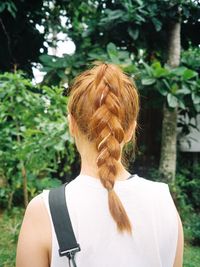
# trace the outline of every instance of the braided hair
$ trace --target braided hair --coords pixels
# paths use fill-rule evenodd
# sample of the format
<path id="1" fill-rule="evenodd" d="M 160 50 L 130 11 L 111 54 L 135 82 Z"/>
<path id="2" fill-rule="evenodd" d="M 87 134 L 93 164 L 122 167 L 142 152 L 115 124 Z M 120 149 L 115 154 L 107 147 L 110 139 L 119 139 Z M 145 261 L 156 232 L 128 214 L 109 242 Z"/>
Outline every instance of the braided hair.
<path id="1" fill-rule="evenodd" d="M 91 69 L 84 72 L 76 78 L 71 90 L 68 105 L 68 110 L 74 118 L 79 128 L 88 139 L 90 142 L 94 142 L 97 152 L 97 157 L 96 162 L 98 169 L 98 175 L 103 186 L 108 192 L 108 200 L 110 213 L 117 225 L 118 230 L 122 232 L 126 231 L 131 233 L 132 229 L 130 221 L 121 201 L 114 190 L 115 179 L 116 179 L 119 169 L 119 161 L 121 157 L 122 150 L 120 145 L 123 141 L 126 133 L 129 129 L 132 123 L 137 119 L 139 108 L 139 103 L 138 94 L 135 86 L 128 76 L 124 74 L 120 68 L 113 64 L 100 63 Z"/>

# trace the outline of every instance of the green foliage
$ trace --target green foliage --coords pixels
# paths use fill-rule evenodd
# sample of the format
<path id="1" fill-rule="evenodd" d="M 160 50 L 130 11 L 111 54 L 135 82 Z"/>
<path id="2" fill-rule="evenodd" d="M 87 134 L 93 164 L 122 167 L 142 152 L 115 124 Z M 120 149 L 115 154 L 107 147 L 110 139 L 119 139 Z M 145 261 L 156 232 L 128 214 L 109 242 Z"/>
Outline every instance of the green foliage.
<path id="1" fill-rule="evenodd" d="M 164 182 L 162 179 L 162 177 L 161 177 L 159 172 L 158 169 L 154 168 L 149 168 L 147 174 L 148 179 L 153 181 Z"/>
<path id="2" fill-rule="evenodd" d="M 199 71 L 200 67 L 200 48 L 198 47 L 189 47 L 189 49 L 187 50 L 182 52 L 182 55 L 181 60 L 182 64 L 191 69 L 196 70 L 194 71 Z"/>
<path id="3" fill-rule="evenodd" d="M 55 187 L 59 187 L 57 186 L 61 185 L 61 181 L 55 178 L 52 179 L 52 177 L 46 177 L 37 179 L 32 175 L 29 176 L 28 185 L 28 190 L 30 198 L 31 199 L 36 196 L 39 192 L 41 192 L 45 189 L 49 189 Z M 17 192 L 18 194 L 20 193 L 18 192 Z"/>
<path id="4" fill-rule="evenodd" d="M 198 21 L 200 9 L 197 1 L 183 0 L 167 1 L 146 0 L 132 1 L 128 0 L 116 1 L 104 0 L 106 1 L 82 1 L 78 0 L 65 7 L 68 20 L 66 24 L 69 30 L 69 35 L 76 45 L 76 53 L 87 55 L 94 46 L 106 48 L 104 47 L 110 42 L 115 43 L 119 48 L 134 52 L 137 56 L 141 48 L 147 51 L 145 61 L 149 62 L 155 56 L 159 58 L 162 62 L 166 62 L 167 55 L 166 51 L 168 42 L 170 25 L 181 18 L 184 23 L 182 23 L 183 34 L 182 35 L 182 40 L 184 48 L 188 48 L 189 42 L 195 45 L 199 44 L 199 37 L 194 33 L 198 31 Z"/>
<path id="5" fill-rule="evenodd" d="M 173 190 L 176 195 L 177 203 L 178 203 L 182 218 L 183 218 L 185 234 L 185 240 L 190 243 L 194 245 L 199 245 L 200 243 L 200 201 L 199 197 L 200 193 L 200 165 L 193 165 L 195 166 L 184 168 L 178 168 L 178 173 L 176 176 L 176 180 L 173 189 L 175 188 L 177 189 Z"/>
<path id="6" fill-rule="evenodd" d="M 184 251 L 184 262 L 183 267 L 197 267 L 200 261 L 200 249 L 199 247 L 185 246 Z"/>
<path id="7" fill-rule="evenodd" d="M 0 246 L 0 266 L 5 267 L 11 267 L 15 266 L 16 250 L 16 246 L 18 238 L 20 228 L 24 211 L 24 210 L 18 208 L 14 208 L 10 211 L 6 211 L 2 214 L 1 212 L 0 215 L 0 227 L 1 231 Z"/>
<path id="8" fill-rule="evenodd" d="M 45 1 L 41 0 L 37 0 L 28 5 L 26 1 L 10 0 L 5 1 L 1 0 L 0 3 L 0 69 L 1 72 L 17 70 L 18 68 L 25 71 L 30 75 L 32 75 L 32 62 L 38 62 L 38 58 L 40 54 L 40 49 L 47 51 L 46 47 L 44 45 L 44 40 L 45 34 L 37 30 L 37 26 L 42 24 L 42 22 L 46 20 L 47 13 L 43 5 Z"/>
<path id="9" fill-rule="evenodd" d="M 28 182 L 28 188 L 30 197 L 34 196 L 37 190 L 41 190 L 45 180 L 49 185 L 49 179 L 57 175 L 59 179 L 66 173 L 70 172 L 70 165 L 73 161 L 74 157 L 74 150 L 68 130 L 66 116 L 66 97 L 62 96 L 62 89 L 57 87 L 52 87 L 44 86 L 40 88 L 32 85 L 30 81 L 24 78 L 22 74 L 18 73 L 14 74 L 6 73 L 0 76 L 0 128 L 1 132 L 0 139 L 0 181 L 3 186 L 0 190 L 1 204 L 8 204 L 10 207 L 15 193 L 22 189 L 23 165 L 25 169 Z M 59 165 L 64 159 L 65 167 L 57 174 Z M 33 181 L 39 179 L 34 185 L 32 189 Z"/>
<path id="10" fill-rule="evenodd" d="M 185 110 L 189 108 L 194 110 L 192 114 L 200 112 L 200 80 L 197 72 L 184 66 L 182 66 L 175 68 L 171 68 L 167 65 L 163 66 L 162 67 L 160 61 L 155 61 L 150 65 L 143 63 L 144 68 L 141 69 L 141 84 L 144 86 L 150 86 L 154 90 L 158 92 L 164 98 L 166 97 L 169 107 L 174 108 L 178 106 L 180 109 Z"/>
<path id="11" fill-rule="evenodd" d="M 156 58 L 163 63 L 166 62 L 167 55 L 168 31 L 169 25 L 176 20 L 179 20 L 180 14 L 183 21 L 182 27 L 197 27 L 199 7 L 195 1 L 189 1 L 177 0 L 169 3 L 167 0 L 163 1 L 148 0 L 132 1 L 127 0 L 119 1 L 103 1 L 96 2 L 87 0 L 83 1 L 78 0 L 65 5 L 63 1 L 54 1 L 55 8 L 62 10 L 67 17 L 66 27 L 68 36 L 74 41 L 76 48 L 76 52 L 73 56 L 65 55 L 63 58 L 51 57 L 44 55 L 40 58 L 45 67 L 44 70 L 48 72 L 45 81 L 48 85 L 63 80 L 69 81 L 79 72 L 83 69 L 93 60 L 98 60 L 107 61 L 107 54 L 113 63 L 119 64 L 119 58 L 121 52 L 127 53 L 126 60 L 135 58 L 134 63 L 140 61 L 140 53 L 142 48 L 144 55 L 144 61 L 149 63 Z M 168 98 L 171 105 L 175 106 L 177 101 L 175 97 L 169 96 Z M 191 45 L 196 37 L 192 36 L 190 39 Z M 183 34 L 182 38 L 189 38 Z M 147 83 L 152 82 L 152 80 L 146 80 Z M 48 10 L 48 15 L 52 12 Z M 188 39 L 184 43 L 189 43 Z M 116 46 L 118 52 L 116 53 Z"/>
<path id="12" fill-rule="evenodd" d="M 52 85 L 56 85 L 60 84 L 61 85 L 66 83 L 70 83 L 73 78 L 85 67 L 86 63 L 84 56 L 80 56 L 76 54 L 72 55 L 66 55 L 62 58 L 54 56 L 43 54 L 45 55 L 40 56 L 40 61 L 41 61 L 43 65 L 41 69 L 43 71 L 47 73 L 44 78 L 43 82 L 42 83 L 47 85 L 51 84 Z"/>
<path id="13" fill-rule="evenodd" d="M 200 165 L 193 165 L 195 166 L 184 168 L 178 168 L 178 172 L 176 181 L 177 185 L 181 188 L 182 192 L 188 196 L 187 200 L 189 204 L 193 206 L 193 207 L 196 211 L 200 211 L 199 206 L 200 208 L 200 201 L 199 197 L 200 193 Z"/>
<path id="14" fill-rule="evenodd" d="M 16 16 L 17 9 L 16 6 L 13 1 L 9 0 L 1 2 L 0 3 L 0 13 L 1 13 L 6 10 L 11 14 L 14 19 Z"/>
<path id="15" fill-rule="evenodd" d="M 190 242 L 192 245 L 199 246 L 200 244 L 200 214 L 192 213 L 189 215 L 189 219 L 186 220 L 185 225 L 184 232 L 185 236 L 185 240 Z"/>

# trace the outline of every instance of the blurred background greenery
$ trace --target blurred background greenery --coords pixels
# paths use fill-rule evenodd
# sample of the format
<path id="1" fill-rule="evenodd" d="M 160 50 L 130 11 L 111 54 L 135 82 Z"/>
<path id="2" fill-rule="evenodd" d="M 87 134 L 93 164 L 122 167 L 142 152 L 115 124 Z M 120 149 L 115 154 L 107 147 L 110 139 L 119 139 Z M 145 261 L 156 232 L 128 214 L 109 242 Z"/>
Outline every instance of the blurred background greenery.
<path id="1" fill-rule="evenodd" d="M 198 0 L 99 0 L 95 1 L 43 0 L 28 1 L 22 0 L 0 0 L 0 227 L 1 231 L 0 244 L 0 266 L 7 267 L 14 266 L 16 244 L 24 209 L 30 200 L 45 188 L 50 188 L 71 180 L 79 173 L 80 159 L 72 139 L 69 134 L 66 115 L 67 111 L 66 107 L 70 85 L 74 77 L 83 70 L 91 66 L 94 61 L 103 61 L 118 64 L 128 75 L 134 79 L 141 97 L 141 109 L 137 134 L 137 145 L 130 143 L 124 149 L 128 170 L 152 180 L 167 182 L 170 186 L 172 195 L 182 218 L 185 236 L 184 267 L 198 267 L 200 260 L 200 119 L 200 4 Z"/>

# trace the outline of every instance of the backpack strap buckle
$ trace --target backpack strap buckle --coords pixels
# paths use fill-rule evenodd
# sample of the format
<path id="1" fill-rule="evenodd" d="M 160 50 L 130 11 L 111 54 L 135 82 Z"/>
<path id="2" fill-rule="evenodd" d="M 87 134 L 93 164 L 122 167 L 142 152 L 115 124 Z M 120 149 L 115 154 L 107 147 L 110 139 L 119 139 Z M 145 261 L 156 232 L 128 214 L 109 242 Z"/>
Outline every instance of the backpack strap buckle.
<path id="1" fill-rule="evenodd" d="M 79 244 L 77 244 L 77 247 L 70 249 L 62 251 L 63 250 L 59 249 L 59 255 L 62 256 L 66 256 L 70 259 L 74 258 L 75 254 L 81 250 Z"/>

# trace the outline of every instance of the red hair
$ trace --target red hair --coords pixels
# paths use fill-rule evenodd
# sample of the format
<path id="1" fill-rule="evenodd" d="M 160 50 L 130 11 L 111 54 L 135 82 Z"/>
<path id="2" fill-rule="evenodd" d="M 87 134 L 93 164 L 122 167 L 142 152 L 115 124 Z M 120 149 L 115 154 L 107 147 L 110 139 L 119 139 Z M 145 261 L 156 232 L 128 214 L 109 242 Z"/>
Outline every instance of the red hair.
<path id="1" fill-rule="evenodd" d="M 110 212 L 117 225 L 119 231 L 121 232 L 126 231 L 131 233 L 132 227 L 126 212 L 119 198 L 114 190 L 114 185 L 116 177 L 118 173 L 119 161 L 122 152 L 120 145 L 124 139 L 125 134 L 137 118 L 139 109 L 139 100 L 137 91 L 135 85 L 128 76 L 124 74 L 120 68 L 112 64 L 101 63 L 95 66 L 91 69 L 84 72 L 76 78 L 71 90 L 68 105 L 68 109 L 70 113 L 74 118 L 80 130 L 88 139 L 90 141 L 95 143 L 98 156 L 96 161 L 97 163 L 99 177 L 103 186 L 108 190 L 108 199 Z"/>

